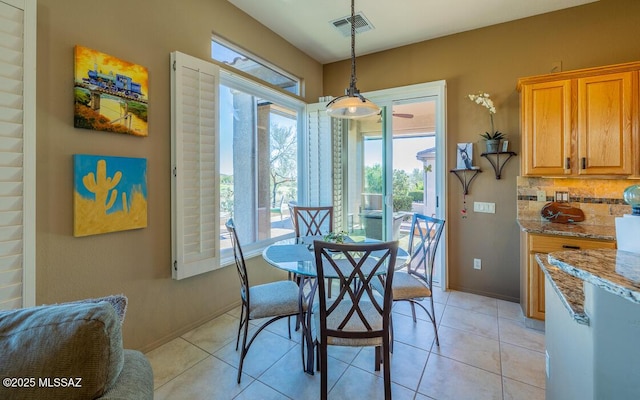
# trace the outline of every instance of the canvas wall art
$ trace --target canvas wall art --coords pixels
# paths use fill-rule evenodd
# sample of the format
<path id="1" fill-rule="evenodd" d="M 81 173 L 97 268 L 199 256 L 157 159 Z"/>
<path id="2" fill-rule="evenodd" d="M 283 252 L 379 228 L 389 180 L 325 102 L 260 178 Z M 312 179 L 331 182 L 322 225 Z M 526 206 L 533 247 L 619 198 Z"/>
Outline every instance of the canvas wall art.
<path id="1" fill-rule="evenodd" d="M 143 158 L 133 158 L 78 154 L 74 156 L 74 233 L 76 237 L 142 228 L 147 227 L 147 160 Z"/>
<path id="2" fill-rule="evenodd" d="M 473 167 L 472 163 L 473 157 L 473 143 L 457 143 L 457 158 L 456 169 L 472 169 Z"/>
<path id="3" fill-rule="evenodd" d="M 74 52 L 74 96 L 75 102 L 74 127 L 127 134 L 144 137 L 148 136 L 147 118 L 148 110 L 148 73 L 147 68 L 130 62 L 125 61 L 98 51 L 77 45 Z"/>

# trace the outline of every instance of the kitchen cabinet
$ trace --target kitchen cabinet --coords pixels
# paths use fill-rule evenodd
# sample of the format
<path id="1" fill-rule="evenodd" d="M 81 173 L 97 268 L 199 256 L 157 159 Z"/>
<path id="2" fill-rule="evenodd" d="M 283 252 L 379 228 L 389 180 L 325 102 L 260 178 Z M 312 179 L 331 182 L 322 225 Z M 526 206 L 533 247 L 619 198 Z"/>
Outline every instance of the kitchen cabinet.
<path id="1" fill-rule="evenodd" d="M 544 284 L 545 280 L 543 272 L 539 267 L 535 259 L 535 254 L 545 254 L 553 252 L 571 250 L 581 250 L 601 248 L 615 249 L 615 241 L 584 238 L 571 237 L 556 235 L 545 235 L 522 232 L 521 245 L 521 277 L 524 291 L 521 295 L 521 303 L 526 317 L 541 320 L 545 320 L 545 289 Z"/>
<path id="2" fill-rule="evenodd" d="M 519 79 L 518 86 L 521 92 L 522 168 L 522 174 L 526 176 L 625 176 L 638 175 L 638 137 L 638 116 L 640 112 L 637 103 L 639 62 L 546 75 Z"/>

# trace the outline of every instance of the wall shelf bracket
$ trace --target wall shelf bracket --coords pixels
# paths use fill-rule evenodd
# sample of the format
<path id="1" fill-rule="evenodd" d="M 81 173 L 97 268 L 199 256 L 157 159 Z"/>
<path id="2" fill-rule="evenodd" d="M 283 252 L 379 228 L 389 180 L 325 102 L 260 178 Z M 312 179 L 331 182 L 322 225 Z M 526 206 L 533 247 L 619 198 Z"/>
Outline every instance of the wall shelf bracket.
<path id="1" fill-rule="evenodd" d="M 504 152 L 488 153 L 486 152 L 481 154 L 481 156 L 487 159 L 491 164 L 495 172 L 495 175 L 497 180 L 501 179 L 501 173 L 504 166 L 512 157 L 518 155 L 514 152 Z M 502 160 L 500 159 L 503 155 Z M 503 157 L 506 156 L 506 158 Z"/>
<path id="2" fill-rule="evenodd" d="M 469 188 L 472 182 L 482 170 L 478 168 L 479 169 L 453 169 L 449 171 L 454 174 L 458 179 L 461 183 L 464 191 L 464 195 L 468 195 Z"/>

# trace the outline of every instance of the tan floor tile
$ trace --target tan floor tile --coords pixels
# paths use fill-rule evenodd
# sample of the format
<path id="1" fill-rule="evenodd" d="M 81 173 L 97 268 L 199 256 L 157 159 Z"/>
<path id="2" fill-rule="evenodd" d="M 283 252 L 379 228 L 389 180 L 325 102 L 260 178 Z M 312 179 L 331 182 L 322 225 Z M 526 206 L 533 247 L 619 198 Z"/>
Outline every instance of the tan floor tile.
<path id="1" fill-rule="evenodd" d="M 209 354 L 181 338 L 177 338 L 146 354 L 151 364 L 154 378 L 154 388 L 157 388 L 166 383 L 194 365 L 206 358 Z"/>
<path id="2" fill-rule="evenodd" d="M 224 314 L 181 336 L 189 342 L 199 347 L 212 354 L 228 343 L 233 341 L 235 346 L 238 329 L 239 320 L 227 314 Z"/>
<path id="3" fill-rule="evenodd" d="M 524 320 L 524 315 L 520 303 L 518 303 L 502 300 L 497 300 L 498 310 L 498 317 L 503 318 L 517 320 Z"/>
<path id="4" fill-rule="evenodd" d="M 395 301 L 392 310 L 395 314 L 396 313 L 411 317 L 412 318 L 411 306 L 410 302 L 404 301 Z M 438 324 L 442 317 L 445 307 L 445 305 L 434 301 L 434 305 L 436 320 Z M 430 320 L 426 313 L 419 306 L 415 306 L 416 319 L 424 321 L 431 321 Z M 424 299 L 419 301 L 430 313 L 431 311 L 430 299 Z"/>
<path id="5" fill-rule="evenodd" d="M 502 377 L 509 378 L 541 388 L 545 388 L 545 357 L 544 353 L 534 351 L 505 343 L 501 343 Z"/>
<path id="6" fill-rule="evenodd" d="M 421 349 L 430 350 L 435 338 L 435 334 L 433 326 L 430 321 L 418 320 L 416 324 L 411 317 L 400 314 L 393 314 L 393 331 L 394 341 L 408 344 Z"/>
<path id="7" fill-rule="evenodd" d="M 448 305 L 443 315 L 440 325 L 467 331 L 494 339 L 498 339 L 498 326 L 497 317 L 482 313 L 473 312 L 460 308 Z"/>
<path id="8" fill-rule="evenodd" d="M 308 374 L 303 371 L 301 364 L 301 355 L 298 348 L 293 348 L 283 357 L 279 360 L 259 378 L 261 382 L 293 399 L 315 399 L 319 398 L 320 390 L 320 375 L 318 371 L 313 375 Z M 331 357 L 328 363 L 328 385 L 331 388 L 349 365 Z"/>
<path id="9" fill-rule="evenodd" d="M 447 400 L 472 399 L 476 400 L 491 399 L 502 399 L 502 384 L 500 375 L 496 374 L 453 360 L 433 354 L 429 358 L 418 392 L 438 400 Z"/>
<path id="10" fill-rule="evenodd" d="M 525 327 L 524 321 L 518 321 L 499 318 L 499 332 L 501 342 L 507 343 L 527 348 L 534 351 L 543 352 L 545 351 L 545 337 L 544 332 Z"/>
<path id="11" fill-rule="evenodd" d="M 236 380 L 237 374 L 237 369 L 222 361 L 210 355 L 209 357 L 197 364 L 174 379 L 162 386 L 154 392 L 154 400 L 197 399 L 231 399 L 241 392 L 243 389 L 254 381 L 251 377 L 244 375 L 240 384 L 238 385 Z"/>
<path id="12" fill-rule="evenodd" d="M 287 400 L 290 398 L 268 386 L 258 381 L 254 381 L 236 397 L 232 400 L 254 400 L 258 399 L 263 400 Z"/>
<path id="13" fill-rule="evenodd" d="M 545 390 L 534 386 L 528 385 L 524 383 L 512 380 L 508 378 L 503 378 L 503 392 L 504 400 L 545 400 Z"/>
<path id="14" fill-rule="evenodd" d="M 255 378 L 259 376 L 287 353 L 292 348 L 300 349 L 300 345 L 297 343 L 284 338 L 269 331 L 263 330 L 256 338 L 250 348 L 244 360 L 242 372 Z M 216 357 L 230 364 L 235 367 L 239 366 L 241 350 L 235 350 L 235 341 L 226 345 L 214 353 Z M 249 341 L 252 334 L 250 330 L 249 335 Z"/>
<path id="15" fill-rule="evenodd" d="M 501 374 L 500 359 L 500 343 L 496 340 L 463 331 L 443 326 L 439 330 L 440 344 L 440 348 L 434 346 L 432 351 L 435 353 L 497 374 Z"/>
<path id="16" fill-rule="evenodd" d="M 392 382 L 411 389 L 415 391 L 417 388 L 424 368 L 426 364 L 429 353 L 428 351 L 404 344 L 400 342 L 396 342 L 391 357 L 391 374 Z M 362 350 L 352 364 L 364 370 L 382 377 L 382 371 L 375 371 L 375 351 L 373 347 L 367 347 Z"/>
<path id="17" fill-rule="evenodd" d="M 449 297 L 447 304 L 448 306 L 452 306 L 493 316 L 497 316 L 497 300 L 492 298 L 481 296 L 474 294 L 456 291 L 452 291 Z"/>
<path id="18" fill-rule="evenodd" d="M 328 394 L 329 399 L 343 399 L 347 400 L 364 399 L 371 400 L 384 399 L 384 378 L 352 366 L 348 368 Z M 391 389 L 393 399 L 400 400 L 404 399 L 413 400 L 415 392 L 404 387 L 396 384 L 392 382 Z"/>

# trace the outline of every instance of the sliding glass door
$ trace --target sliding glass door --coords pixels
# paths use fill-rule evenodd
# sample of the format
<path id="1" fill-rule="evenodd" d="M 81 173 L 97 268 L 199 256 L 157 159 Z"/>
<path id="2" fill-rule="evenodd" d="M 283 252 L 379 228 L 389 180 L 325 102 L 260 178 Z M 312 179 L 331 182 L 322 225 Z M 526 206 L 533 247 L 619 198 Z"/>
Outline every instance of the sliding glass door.
<path id="1" fill-rule="evenodd" d="M 444 189 L 445 175 L 443 121 L 445 116 L 441 106 L 445 96 L 442 91 L 435 95 L 414 96 L 415 88 L 402 88 L 366 94 L 383 109 L 379 115 L 363 119 L 349 121 L 347 132 L 343 137 L 343 152 L 346 156 L 343 204 L 346 213 L 345 228 L 353 236 L 384 240 L 399 240 L 401 247 L 406 248 L 409 234 L 412 215 L 418 213 L 444 219 Z M 441 253 L 435 275 L 444 277 L 444 243 L 440 243 Z"/>

